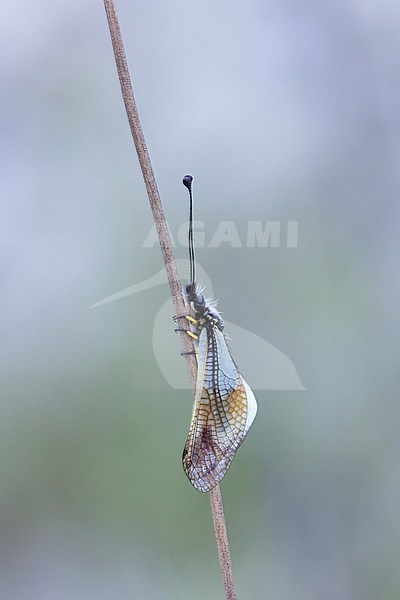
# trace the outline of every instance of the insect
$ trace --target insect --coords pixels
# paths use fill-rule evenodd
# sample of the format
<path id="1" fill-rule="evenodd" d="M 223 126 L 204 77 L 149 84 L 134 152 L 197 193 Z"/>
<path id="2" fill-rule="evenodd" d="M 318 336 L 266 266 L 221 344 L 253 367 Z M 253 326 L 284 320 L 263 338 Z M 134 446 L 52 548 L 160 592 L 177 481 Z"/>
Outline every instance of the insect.
<path id="1" fill-rule="evenodd" d="M 224 477 L 239 447 L 243 442 L 256 415 L 257 405 L 254 394 L 239 372 L 229 350 L 224 333 L 224 323 L 215 306 L 215 301 L 205 299 L 202 288 L 196 283 L 195 272 L 195 259 L 193 237 L 193 217 L 192 176 L 186 175 L 182 181 L 188 189 L 190 202 L 189 242 L 190 282 L 183 290 L 184 297 L 193 312 L 194 316 L 175 317 L 175 319 L 186 319 L 189 323 L 189 329 L 185 330 L 192 339 L 197 360 L 197 377 L 194 404 L 189 433 L 185 445 L 182 458 L 183 468 L 192 485 L 201 492 L 209 492 Z M 175 331 L 183 331 L 180 327 Z"/>

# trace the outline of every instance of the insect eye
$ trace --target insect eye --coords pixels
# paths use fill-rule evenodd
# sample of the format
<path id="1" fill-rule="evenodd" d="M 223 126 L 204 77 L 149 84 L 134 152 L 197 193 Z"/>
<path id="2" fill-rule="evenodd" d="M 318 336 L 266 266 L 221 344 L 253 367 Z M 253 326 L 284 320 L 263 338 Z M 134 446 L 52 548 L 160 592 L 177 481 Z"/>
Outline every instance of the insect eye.
<path id="1" fill-rule="evenodd" d="M 187 297 L 191 299 L 192 298 L 196 295 L 195 292 L 195 290 L 192 284 L 187 284 L 185 288 L 185 290 Z"/>

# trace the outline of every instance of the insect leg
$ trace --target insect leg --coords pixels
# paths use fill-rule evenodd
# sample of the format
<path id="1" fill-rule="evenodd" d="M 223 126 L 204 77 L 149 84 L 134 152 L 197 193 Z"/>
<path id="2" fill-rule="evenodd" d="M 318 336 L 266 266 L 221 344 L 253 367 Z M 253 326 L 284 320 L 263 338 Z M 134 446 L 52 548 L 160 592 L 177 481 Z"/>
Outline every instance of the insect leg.
<path id="1" fill-rule="evenodd" d="M 174 332 L 178 333 L 183 332 L 187 333 L 188 336 L 195 340 L 198 340 L 198 335 L 194 334 L 191 330 L 182 328 L 176 328 L 175 327 Z"/>
<path id="2" fill-rule="evenodd" d="M 175 315 L 174 317 L 173 315 L 173 319 L 176 323 L 179 319 L 185 319 L 189 321 L 191 323 L 195 325 L 199 324 L 198 323 L 198 321 L 189 315 L 181 315 L 179 316 Z"/>
<path id="3" fill-rule="evenodd" d="M 187 351 L 183 351 L 179 354 L 181 354 L 181 356 L 194 355 L 198 355 L 198 350 L 196 349 L 197 350 Z"/>

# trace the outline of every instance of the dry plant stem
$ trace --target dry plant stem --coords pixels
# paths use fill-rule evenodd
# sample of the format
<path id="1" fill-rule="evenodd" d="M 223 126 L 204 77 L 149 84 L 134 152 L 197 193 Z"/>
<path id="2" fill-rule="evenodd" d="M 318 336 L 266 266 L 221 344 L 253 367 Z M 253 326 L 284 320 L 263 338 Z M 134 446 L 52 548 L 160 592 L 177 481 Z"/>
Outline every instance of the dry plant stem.
<path id="1" fill-rule="evenodd" d="M 219 485 L 218 485 L 210 491 L 210 500 L 213 522 L 217 543 L 218 555 L 220 566 L 222 579 L 226 597 L 229 600 L 237 600 L 231 560 L 230 551 L 225 520 L 221 493 Z"/>
<path id="2" fill-rule="evenodd" d="M 144 180 L 160 244 L 169 284 L 176 314 L 181 315 L 187 312 L 181 294 L 181 288 L 171 245 L 170 237 L 163 209 L 159 192 L 143 132 L 135 100 L 116 10 L 114 2 L 109 0 L 104 0 L 113 48 L 122 94 L 131 131 Z M 196 377 L 196 364 L 193 356 L 189 355 L 188 365 L 191 381 L 194 388 Z M 193 350 L 187 335 L 183 334 L 181 336 L 185 351 Z"/>
<path id="3" fill-rule="evenodd" d="M 172 249 L 171 242 L 158 188 L 141 125 L 135 100 L 116 10 L 113 0 L 104 0 L 114 54 L 124 102 L 134 142 L 145 184 L 160 244 L 175 311 L 177 315 L 187 314 L 188 310 L 182 298 L 180 282 Z M 210 500 L 222 579 L 227 600 L 236 600 L 236 594 L 221 494 L 219 485 L 210 492 Z M 197 366 L 193 353 L 185 356 L 192 386 L 195 390 Z M 182 344 L 185 352 L 191 352 L 192 344 L 189 338 L 185 333 L 181 333 Z"/>

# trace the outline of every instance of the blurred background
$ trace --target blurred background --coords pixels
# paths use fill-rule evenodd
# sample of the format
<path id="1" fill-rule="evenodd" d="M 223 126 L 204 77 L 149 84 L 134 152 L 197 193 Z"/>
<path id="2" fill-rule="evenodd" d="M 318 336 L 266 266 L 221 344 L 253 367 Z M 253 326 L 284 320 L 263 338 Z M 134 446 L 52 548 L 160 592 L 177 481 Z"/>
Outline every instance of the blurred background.
<path id="1" fill-rule="evenodd" d="M 398 305 L 400 7 L 394 0 L 325 3 L 272 1 L 143 2 L 119 0 L 118 7 L 137 100 L 178 259 L 186 259 L 186 248 L 177 231 L 187 220 L 187 195 L 180 181 L 186 172 L 195 175 L 196 219 L 204 223 L 205 241 L 197 253 L 227 320 L 259 336 L 290 359 L 305 389 L 255 389 L 260 411 L 222 486 L 239 599 L 285 600 L 393 600 L 399 597 L 399 454 Z M 123 107 L 102 1 L 18 2 L 3 8 L 1 28 L 2 132 L 1 257 L 2 273 L 1 318 L 0 597 L 9 600 L 223 599 L 208 497 L 192 489 L 179 462 L 193 408 L 190 392 L 170 387 L 154 354 L 153 330 L 157 314 L 169 298 L 166 283 L 91 309 L 98 301 L 158 274 L 163 267 L 158 244 L 144 244 L 153 223 Z M 279 222 L 281 235 L 275 247 L 247 247 L 248 222 Z M 222 221 L 233 222 L 240 242 L 209 244 Z M 168 311 L 164 319 L 177 369 L 184 368 Z M 297 222 L 297 245 L 287 247 L 287 222 Z M 268 361 L 258 349 L 255 364 L 268 371 Z"/>

